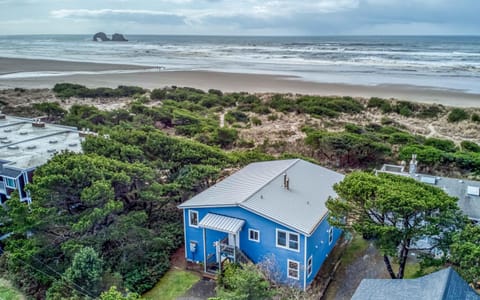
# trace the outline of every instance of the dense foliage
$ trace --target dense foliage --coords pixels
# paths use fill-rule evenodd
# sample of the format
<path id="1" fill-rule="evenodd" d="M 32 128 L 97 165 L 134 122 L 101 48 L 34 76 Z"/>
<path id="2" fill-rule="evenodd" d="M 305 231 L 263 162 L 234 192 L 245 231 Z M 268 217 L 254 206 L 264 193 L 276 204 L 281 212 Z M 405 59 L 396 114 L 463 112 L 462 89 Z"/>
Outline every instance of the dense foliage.
<path id="1" fill-rule="evenodd" d="M 341 183 L 335 184 L 334 189 L 338 195 L 338 199 L 328 199 L 327 206 L 330 211 L 329 222 L 333 225 L 346 230 L 353 231 L 368 237 L 374 237 L 376 245 L 383 255 L 387 270 L 393 279 L 403 278 L 409 252 L 422 247 L 417 242 L 428 238 L 428 246 L 421 250 L 430 252 L 440 250 L 446 252 L 451 241 L 452 233 L 462 226 L 464 221 L 455 198 L 448 196 L 443 190 L 419 182 L 411 178 L 381 173 L 377 175 L 363 172 L 353 172 L 345 177 Z M 399 268 L 395 274 L 391 264 L 391 258 L 398 262 Z"/>
<path id="2" fill-rule="evenodd" d="M 225 268 L 218 282 L 217 289 L 217 300 L 265 300 L 270 299 L 275 295 L 275 291 L 271 288 L 269 283 L 260 269 L 256 266 L 252 264 L 244 264 L 240 265 L 232 264 L 228 264 Z"/>
<path id="3" fill-rule="evenodd" d="M 119 86 L 115 89 L 102 87 L 98 88 L 88 88 L 82 85 L 77 84 L 65 83 L 59 83 L 54 86 L 53 90 L 58 97 L 61 98 L 79 97 L 80 98 L 95 98 L 102 97 L 106 98 L 119 97 L 130 97 L 136 94 L 143 94 L 146 92 L 143 88 L 132 86 Z"/>
<path id="4" fill-rule="evenodd" d="M 457 270 L 467 282 L 469 282 L 478 285 L 480 281 L 480 226 L 469 225 L 464 228 L 464 230 L 456 233 L 453 238 L 453 242 L 450 247 L 450 253 L 449 260 L 455 266 Z"/>

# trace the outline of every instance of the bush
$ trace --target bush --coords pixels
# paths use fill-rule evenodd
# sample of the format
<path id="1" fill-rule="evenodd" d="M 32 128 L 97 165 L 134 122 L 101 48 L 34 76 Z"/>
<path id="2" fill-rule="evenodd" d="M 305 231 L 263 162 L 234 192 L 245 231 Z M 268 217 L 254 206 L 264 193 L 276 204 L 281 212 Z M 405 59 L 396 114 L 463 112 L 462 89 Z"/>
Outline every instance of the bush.
<path id="1" fill-rule="evenodd" d="M 225 121 L 226 121 L 231 124 L 235 122 L 241 122 L 245 123 L 249 122 L 249 117 L 244 112 L 236 110 L 234 110 L 227 112 L 227 114 L 225 116 Z"/>
<path id="2" fill-rule="evenodd" d="M 230 147 L 236 140 L 238 138 L 238 134 L 237 130 L 228 128 L 218 128 L 214 134 L 212 141 L 216 144 L 224 148 Z"/>
<path id="3" fill-rule="evenodd" d="M 453 141 L 449 140 L 440 139 L 434 138 L 429 138 L 425 141 L 425 145 L 434 147 L 437 149 L 447 152 L 454 152 L 457 150 L 455 145 Z"/>
<path id="4" fill-rule="evenodd" d="M 257 126 L 262 125 L 262 121 L 258 118 L 257 117 L 253 117 L 252 116 L 251 121 L 254 126 Z"/>
<path id="5" fill-rule="evenodd" d="M 150 98 L 153 99 L 157 100 L 161 100 L 165 99 L 167 93 L 166 89 L 155 89 L 151 91 Z"/>
<path id="6" fill-rule="evenodd" d="M 473 113 L 471 117 L 471 121 L 479 123 L 480 121 L 480 115 L 476 114 L 478 113 Z"/>
<path id="7" fill-rule="evenodd" d="M 466 120 L 469 118 L 469 114 L 463 109 L 459 108 L 455 108 L 449 113 L 448 118 L 448 122 L 457 122 L 461 121 Z"/>
<path id="8" fill-rule="evenodd" d="M 461 143 L 461 147 L 463 151 L 466 151 L 479 153 L 480 151 L 480 145 L 477 144 L 477 143 L 469 141 L 462 141 Z"/>

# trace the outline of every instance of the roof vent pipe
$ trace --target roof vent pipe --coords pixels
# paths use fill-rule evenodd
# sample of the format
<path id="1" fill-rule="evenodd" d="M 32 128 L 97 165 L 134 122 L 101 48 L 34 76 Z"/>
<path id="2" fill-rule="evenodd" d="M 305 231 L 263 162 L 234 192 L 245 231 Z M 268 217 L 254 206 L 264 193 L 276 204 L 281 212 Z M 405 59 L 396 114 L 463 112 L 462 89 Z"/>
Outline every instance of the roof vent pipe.
<path id="1" fill-rule="evenodd" d="M 284 173 L 284 180 L 283 184 L 285 189 L 289 190 L 289 179 L 286 173 Z"/>
<path id="2" fill-rule="evenodd" d="M 417 166 L 417 162 L 416 158 L 417 156 L 416 154 L 412 154 L 412 158 L 410 162 L 409 168 L 409 172 L 412 176 L 413 175 L 416 173 Z"/>

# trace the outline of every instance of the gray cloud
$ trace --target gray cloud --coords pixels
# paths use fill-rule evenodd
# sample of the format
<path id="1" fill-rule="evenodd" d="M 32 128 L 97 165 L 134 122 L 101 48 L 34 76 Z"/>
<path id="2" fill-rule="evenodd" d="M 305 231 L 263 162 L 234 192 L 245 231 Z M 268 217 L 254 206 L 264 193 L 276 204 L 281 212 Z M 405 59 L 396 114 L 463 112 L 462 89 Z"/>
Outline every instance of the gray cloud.
<path id="1" fill-rule="evenodd" d="M 480 1 L 476 0 L 304 0 L 167 0 L 41 0 L 0 0 L 0 34 L 38 32 L 44 28 L 44 33 L 87 33 L 90 29 L 89 22 L 98 27 L 122 26 L 126 30 L 136 30 L 130 33 L 151 33 L 234 34 L 246 35 L 251 34 L 304 34 L 308 35 L 341 34 L 437 34 L 477 34 L 480 27 L 480 21 L 477 15 L 480 10 Z M 9 25 L 16 20 L 27 20 L 31 19 L 30 30 L 27 21 L 17 26 Z M 44 26 L 45 22 L 60 23 L 66 26 Z"/>

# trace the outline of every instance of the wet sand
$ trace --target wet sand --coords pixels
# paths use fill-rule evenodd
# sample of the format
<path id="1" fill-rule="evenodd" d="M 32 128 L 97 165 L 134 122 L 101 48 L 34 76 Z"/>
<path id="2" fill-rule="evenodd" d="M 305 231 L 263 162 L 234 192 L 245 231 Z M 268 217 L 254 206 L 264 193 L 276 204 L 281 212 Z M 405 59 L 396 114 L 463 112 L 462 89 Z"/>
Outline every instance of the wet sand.
<path id="1" fill-rule="evenodd" d="M 290 93 L 322 95 L 333 95 L 359 97 L 372 97 L 393 98 L 419 102 L 443 104 L 449 106 L 480 107 L 480 94 L 472 94 L 457 90 L 405 85 L 382 85 L 370 86 L 350 84 L 325 83 L 305 81 L 297 77 L 270 75 L 216 72 L 206 71 L 174 71 L 154 70 L 150 67 L 146 66 L 103 64 L 42 60 L 36 60 L 0 58 L 0 89 L 19 87 L 24 88 L 50 88 L 60 82 L 68 82 L 81 84 L 91 87 L 115 87 L 119 85 L 133 85 L 140 86 L 150 89 L 174 85 L 192 87 L 207 90 L 212 88 L 221 90 L 225 92 L 261 92 Z M 11 78 L 12 72 L 93 72 L 89 74 L 63 74 L 59 76 L 45 76 L 18 78 Z M 9 78 L 2 78 L 2 74 L 8 74 Z"/>

